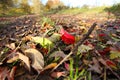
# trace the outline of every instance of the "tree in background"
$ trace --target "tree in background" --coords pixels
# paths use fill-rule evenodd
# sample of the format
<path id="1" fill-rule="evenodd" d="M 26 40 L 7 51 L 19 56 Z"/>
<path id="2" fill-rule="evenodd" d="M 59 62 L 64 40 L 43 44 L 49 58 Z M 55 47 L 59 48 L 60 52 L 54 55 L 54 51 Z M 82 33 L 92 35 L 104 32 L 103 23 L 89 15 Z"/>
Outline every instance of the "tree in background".
<path id="1" fill-rule="evenodd" d="M 48 0 L 46 4 L 46 7 L 49 11 L 51 9 L 55 9 L 65 7 L 65 5 L 63 4 L 64 3 L 59 0 Z"/>
<path id="2" fill-rule="evenodd" d="M 43 10 L 42 9 L 43 5 L 40 0 L 32 0 L 33 4 L 32 9 L 33 9 L 32 12 L 36 14 L 40 14 Z"/>
<path id="3" fill-rule="evenodd" d="M 13 1 L 11 0 L 0 0 L 0 7 L 2 14 L 4 11 L 4 13 L 10 8 L 13 6 Z"/>
<path id="4" fill-rule="evenodd" d="M 82 8 L 87 9 L 89 9 L 89 5 L 85 4 L 82 6 Z"/>
<path id="5" fill-rule="evenodd" d="M 29 3 L 28 5 L 28 0 L 21 0 L 20 7 L 23 11 L 23 12 L 27 13 L 31 13 L 31 9 Z"/>
<path id="6" fill-rule="evenodd" d="M 15 7 L 19 7 L 20 5 L 20 0 L 12 0 L 13 2 L 13 6 Z"/>

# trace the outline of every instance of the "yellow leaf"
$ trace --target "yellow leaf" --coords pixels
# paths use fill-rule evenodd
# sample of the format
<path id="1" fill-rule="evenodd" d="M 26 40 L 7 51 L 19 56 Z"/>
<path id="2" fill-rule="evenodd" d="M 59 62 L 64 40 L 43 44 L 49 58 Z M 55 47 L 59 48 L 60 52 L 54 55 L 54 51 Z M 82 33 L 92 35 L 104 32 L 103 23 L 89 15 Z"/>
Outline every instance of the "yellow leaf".
<path id="1" fill-rule="evenodd" d="M 44 48 L 48 48 L 48 49 L 53 47 L 54 43 L 53 45 L 53 42 L 46 38 L 42 37 L 31 37 L 33 42 L 35 42 L 41 44 Z"/>
<path id="2" fill-rule="evenodd" d="M 110 59 L 112 59 L 119 58 L 120 56 L 120 51 L 110 51 Z"/>

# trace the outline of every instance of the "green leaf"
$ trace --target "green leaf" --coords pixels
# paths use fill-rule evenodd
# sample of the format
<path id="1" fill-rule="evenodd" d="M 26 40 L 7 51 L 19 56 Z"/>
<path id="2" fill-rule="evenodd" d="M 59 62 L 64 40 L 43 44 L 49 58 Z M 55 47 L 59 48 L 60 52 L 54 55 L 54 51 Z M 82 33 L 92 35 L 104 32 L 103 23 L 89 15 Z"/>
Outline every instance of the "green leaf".
<path id="1" fill-rule="evenodd" d="M 114 59 L 120 57 L 120 51 L 110 51 L 110 59 Z"/>
<path id="2" fill-rule="evenodd" d="M 48 38 L 48 39 L 54 43 L 55 43 L 60 40 L 61 36 L 61 35 L 57 33 L 53 33 L 53 35 Z"/>
<path id="3" fill-rule="evenodd" d="M 54 46 L 53 42 L 46 38 L 42 37 L 32 37 L 32 41 L 36 43 L 38 43 L 43 46 L 43 47 L 48 49 L 53 47 Z"/>

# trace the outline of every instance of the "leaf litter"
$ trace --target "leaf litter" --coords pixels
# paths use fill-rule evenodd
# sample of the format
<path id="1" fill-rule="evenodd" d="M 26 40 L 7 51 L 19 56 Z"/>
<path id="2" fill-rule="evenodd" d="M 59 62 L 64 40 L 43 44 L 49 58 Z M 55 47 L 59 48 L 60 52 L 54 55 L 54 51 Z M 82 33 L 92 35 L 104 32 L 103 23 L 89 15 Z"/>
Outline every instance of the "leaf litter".
<path id="1" fill-rule="evenodd" d="M 34 80 L 56 80 L 54 79 L 63 80 L 72 80 L 70 79 L 79 80 L 106 80 L 104 79 L 110 80 L 114 79 L 115 80 L 120 80 L 120 39 L 120 24 L 118 23 L 120 20 L 115 19 L 117 20 L 111 21 L 99 21 L 98 20 L 97 25 L 96 29 L 92 28 L 92 25 L 96 26 L 92 23 L 96 22 L 90 18 L 89 20 L 83 19 L 79 19 L 75 17 L 77 16 L 70 16 L 64 15 L 60 16 L 56 14 L 57 15 L 52 15 L 42 19 L 41 17 L 35 16 L 33 15 L 20 17 L 10 22 L 12 23 L 0 29 L 0 80 Z M 71 62 L 73 59 L 73 63 Z"/>

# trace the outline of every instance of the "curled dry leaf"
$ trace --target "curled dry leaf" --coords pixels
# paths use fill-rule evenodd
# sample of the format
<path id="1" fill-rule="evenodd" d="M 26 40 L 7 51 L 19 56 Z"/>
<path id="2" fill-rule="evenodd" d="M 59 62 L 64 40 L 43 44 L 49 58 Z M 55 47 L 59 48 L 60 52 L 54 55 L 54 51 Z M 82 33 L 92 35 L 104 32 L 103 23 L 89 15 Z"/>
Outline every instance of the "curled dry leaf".
<path id="1" fill-rule="evenodd" d="M 8 75 L 9 71 L 6 67 L 2 68 L 0 66 L 0 80 L 5 80 Z"/>
<path id="2" fill-rule="evenodd" d="M 39 70 L 43 69 L 44 65 L 44 60 L 43 56 L 38 50 L 31 48 L 26 50 L 25 51 L 25 55 L 29 57 L 30 58 L 32 67 L 39 72 Z"/>
<path id="3" fill-rule="evenodd" d="M 28 57 L 19 52 L 15 52 L 9 56 L 7 62 L 8 63 L 12 63 L 18 60 L 19 59 L 23 61 L 26 65 L 28 70 L 30 71 L 30 62 Z"/>
<path id="4" fill-rule="evenodd" d="M 65 72 L 52 72 L 51 75 L 51 77 L 56 78 L 58 78 L 62 76 L 65 76 Z"/>
<path id="5" fill-rule="evenodd" d="M 65 69 L 69 71 L 70 69 L 70 64 L 69 64 L 65 62 L 64 63 L 64 67 L 67 68 Z"/>
<path id="6" fill-rule="evenodd" d="M 112 68 L 117 69 L 117 67 L 115 66 L 117 66 L 114 62 L 110 60 L 106 60 L 106 64 Z"/>
<path id="7" fill-rule="evenodd" d="M 18 60 L 19 58 L 19 56 L 16 51 L 12 51 L 6 58 L 7 59 L 7 63 L 12 63 Z"/>
<path id="8" fill-rule="evenodd" d="M 66 57 L 65 53 L 62 51 L 56 51 L 49 56 L 51 57 L 55 57 L 55 58 L 59 57 L 64 58 Z"/>
<path id="9" fill-rule="evenodd" d="M 28 57 L 19 52 L 17 52 L 17 53 L 19 57 L 19 59 L 21 59 L 26 65 L 29 71 L 30 71 L 30 62 Z"/>
<path id="10" fill-rule="evenodd" d="M 17 67 L 15 65 L 11 70 L 9 76 L 11 79 L 9 80 L 14 80 L 14 77 L 16 70 Z"/>
<path id="11" fill-rule="evenodd" d="M 5 46 L 13 50 L 16 48 L 15 43 L 10 43 L 12 44 L 8 44 Z"/>
<path id="12" fill-rule="evenodd" d="M 7 60 L 7 63 L 11 63 L 18 60 L 19 59 L 19 55 L 17 55 L 12 58 Z"/>
<path id="13" fill-rule="evenodd" d="M 106 60 L 102 59 L 104 58 L 100 58 L 98 59 L 100 63 L 101 63 L 109 69 L 110 69 L 110 65 L 109 67 L 106 63 Z"/>
<path id="14" fill-rule="evenodd" d="M 88 51 L 93 49 L 93 47 L 84 45 L 82 45 L 78 47 L 78 55 L 80 53 L 87 52 L 88 52 Z"/>
<path id="15" fill-rule="evenodd" d="M 92 70 L 98 73 L 101 73 L 101 68 L 98 61 L 94 56 L 93 58 L 93 63 L 95 64 L 91 65 L 89 63 L 89 67 L 91 67 L 87 70 Z"/>

